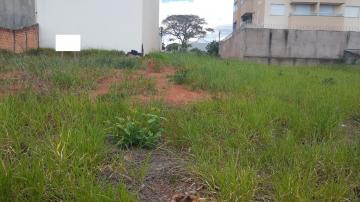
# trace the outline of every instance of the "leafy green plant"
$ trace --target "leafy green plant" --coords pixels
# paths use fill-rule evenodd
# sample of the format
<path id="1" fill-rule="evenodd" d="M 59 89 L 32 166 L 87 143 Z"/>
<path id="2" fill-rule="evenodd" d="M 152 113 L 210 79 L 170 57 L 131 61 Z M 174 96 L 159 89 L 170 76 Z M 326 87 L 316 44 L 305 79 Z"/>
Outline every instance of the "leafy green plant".
<path id="1" fill-rule="evenodd" d="M 138 113 L 136 112 L 132 115 L 125 118 L 116 117 L 117 121 L 113 125 L 111 128 L 111 132 L 114 137 L 116 144 L 121 148 L 127 149 L 133 147 L 149 148 L 153 148 L 160 140 L 162 134 L 164 130 L 161 124 L 165 119 L 165 118 L 152 114 Z"/>

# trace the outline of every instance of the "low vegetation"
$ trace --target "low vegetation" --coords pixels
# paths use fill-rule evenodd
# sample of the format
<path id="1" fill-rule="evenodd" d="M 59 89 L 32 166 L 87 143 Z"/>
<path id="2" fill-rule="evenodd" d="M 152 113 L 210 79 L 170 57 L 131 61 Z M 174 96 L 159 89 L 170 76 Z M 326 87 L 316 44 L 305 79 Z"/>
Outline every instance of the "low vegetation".
<path id="1" fill-rule="evenodd" d="M 164 112 L 164 116 L 173 118 L 167 123 L 166 129 L 173 132 L 168 134 L 171 144 L 179 148 L 188 145 L 195 156 L 196 161 L 194 168 L 211 186 L 218 194 L 219 200 L 234 201 L 266 200 L 287 201 L 335 201 L 348 200 L 353 201 L 359 199 L 360 169 L 360 136 L 349 135 L 348 127 L 357 127 L 354 131 L 360 131 L 359 127 L 351 124 L 360 111 L 360 105 L 358 101 L 360 97 L 360 71 L 350 66 L 284 67 L 262 65 L 249 62 L 242 62 L 193 56 L 188 54 L 155 56 L 160 60 L 178 67 L 189 69 L 185 83 L 195 89 L 201 89 L 213 92 L 216 96 L 213 100 L 180 109 L 169 109 Z"/>
<path id="2" fill-rule="evenodd" d="M 135 111 L 130 115 L 124 118 L 117 117 L 115 122 L 109 129 L 111 133 L 110 134 L 114 139 L 114 143 L 121 148 L 126 149 L 130 149 L 134 147 L 149 148 L 154 148 L 160 141 L 161 136 L 164 130 L 162 127 L 162 122 L 166 119 L 153 114 L 148 114 L 140 113 Z"/>
<path id="3" fill-rule="evenodd" d="M 49 50 L 39 50 L 26 55 L 17 56 L 7 53 L 0 53 L 0 84 L 10 85 L 0 88 L 0 201 L 138 201 L 137 191 L 127 189 L 126 182 L 114 183 L 104 178 L 103 168 L 110 167 L 120 173 L 133 173 L 136 179 L 136 172 L 127 170 L 122 152 L 125 148 L 144 147 L 150 149 L 161 144 L 174 151 L 189 151 L 192 157 L 189 169 L 206 183 L 214 198 L 219 201 L 273 200 L 278 201 L 355 201 L 360 199 L 360 102 L 360 71 L 352 66 L 283 67 L 258 64 L 250 62 L 227 60 L 185 53 L 167 54 L 152 54 L 143 60 L 150 59 L 158 64 L 171 65 L 178 69 L 175 77 L 170 79 L 191 89 L 208 91 L 213 98 L 193 104 L 180 106 L 170 106 L 158 101 L 145 104 L 136 102 L 129 96 L 147 91 L 155 91 L 151 81 L 135 82 L 129 79 L 112 87 L 110 93 L 94 100 L 89 98 L 89 92 L 97 88 L 97 79 L 113 75 L 114 69 L 121 70 L 130 75 L 145 63 L 142 59 L 125 57 L 121 52 L 86 51 L 74 59 L 72 55 L 60 56 Z M 6 72 L 23 71 L 22 79 L 30 84 L 8 95 L 7 90 L 11 89 L 11 78 L 2 77 Z M 113 145 L 108 143 L 109 137 L 118 148 L 118 152 L 113 152 Z"/>

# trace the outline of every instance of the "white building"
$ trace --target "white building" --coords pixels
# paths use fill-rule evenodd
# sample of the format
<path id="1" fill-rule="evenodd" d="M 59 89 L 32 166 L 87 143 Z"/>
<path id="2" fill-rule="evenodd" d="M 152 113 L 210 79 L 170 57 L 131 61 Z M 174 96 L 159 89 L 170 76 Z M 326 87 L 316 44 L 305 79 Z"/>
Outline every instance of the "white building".
<path id="1" fill-rule="evenodd" d="M 36 4 L 37 22 L 39 25 L 39 42 L 41 48 L 55 48 L 55 36 L 64 34 L 81 35 L 82 49 L 104 49 L 129 51 L 134 50 L 141 52 L 143 47 L 145 53 L 160 50 L 159 21 L 159 0 L 37 0 Z"/>

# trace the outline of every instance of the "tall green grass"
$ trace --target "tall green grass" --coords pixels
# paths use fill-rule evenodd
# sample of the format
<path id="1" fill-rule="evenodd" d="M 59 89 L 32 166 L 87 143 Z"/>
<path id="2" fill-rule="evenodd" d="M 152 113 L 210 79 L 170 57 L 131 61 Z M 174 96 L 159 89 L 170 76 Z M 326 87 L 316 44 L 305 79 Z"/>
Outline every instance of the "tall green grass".
<path id="1" fill-rule="evenodd" d="M 114 186 L 102 180 L 101 168 L 115 162 L 106 162 L 110 151 L 105 144 L 106 135 L 104 129 L 104 123 L 112 117 L 126 115 L 127 107 L 121 100 L 108 103 L 91 103 L 87 97 L 65 96 L 55 93 L 50 96 L 37 96 L 30 92 L 16 97 L 9 97 L 2 101 L 0 107 L 0 193 L 0 201 L 113 201 L 117 200 L 124 201 L 132 201 L 136 199 L 128 193 L 126 188 L 121 184 Z"/>
<path id="2" fill-rule="evenodd" d="M 187 79 L 183 82 L 196 89 L 203 89 L 218 94 L 225 94 L 219 98 L 180 109 L 169 109 L 164 111 L 166 117 L 172 117 L 167 126 L 169 133 L 169 141 L 176 147 L 189 147 L 195 157 L 194 169 L 218 192 L 218 199 L 224 201 L 274 200 L 279 201 L 340 201 L 347 200 L 354 201 L 359 199 L 360 175 L 360 137 L 348 134 L 344 127 L 349 127 L 352 119 L 360 114 L 360 70 L 350 66 L 282 67 L 204 57 L 187 54 L 157 54 L 152 57 L 161 62 L 170 64 L 178 68 L 188 68 Z"/>
<path id="3" fill-rule="evenodd" d="M 163 140 L 174 149 L 188 149 L 194 157 L 194 164 L 189 167 L 207 183 L 218 201 L 249 201 L 253 200 L 298 201 L 359 201 L 360 189 L 360 136 L 350 131 L 359 131 L 360 103 L 360 70 L 350 66 L 284 67 L 263 65 L 250 62 L 227 60 L 188 54 L 153 54 L 147 57 L 161 64 L 169 64 L 179 69 L 178 82 L 193 88 L 209 91 L 213 98 L 188 106 L 170 107 L 160 103 L 146 105 L 129 102 L 129 96 L 145 92 L 151 94 L 155 92 L 154 81 L 146 79 L 128 80 L 113 86 L 109 95 L 94 101 L 89 100 L 88 91 L 95 88 L 97 78 L 111 75 L 114 68 L 134 69 L 141 66 L 141 59 L 123 57 L 122 53 L 90 50 L 77 59 L 68 54 L 62 58 L 50 50 L 41 50 L 19 56 L 8 53 L 0 53 L 0 71 L 23 70 L 32 78 L 43 81 L 50 90 L 45 94 L 32 89 L 0 100 L 0 201 L 136 201 L 136 193 L 130 193 L 123 183 L 111 183 L 102 174 L 103 167 L 110 166 L 116 171 L 138 174 L 137 170 L 126 170 L 121 151 L 115 152 L 105 141 L 108 134 L 105 129 L 109 127 L 106 122 L 115 118 L 129 116 L 131 109 L 146 113 L 153 107 L 159 108 L 161 116 L 167 118 Z M 142 170 L 140 179 L 147 175 Z"/>
<path id="4" fill-rule="evenodd" d="M 62 58 L 49 50 L 45 50 L 25 55 L 1 54 L 0 62 L 3 66 L 2 71 L 20 70 L 26 72 L 28 81 L 41 82 L 48 90 L 47 94 L 34 89 L 25 89 L 17 95 L 6 97 L 0 100 L 0 201 L 136 201 L 135 193 L 131 194 L 122 182 L 114 183 L 106 179 L 107 173 L 103 173 L 104 168 L 111 166 L 115 173 L 126 171 L 121 152 L 115 154 L 106 142 L 107 134 L 105 130 L 108 126 L 105 122 L 128 114 L 128 105 L 124 99 L 99 100 L 92 102 L 86 92 L 95 87 L 96 81 L 99 77 L 110 75 L 113 68 L 136 68 L 140 61 L 111 53 L 102 52 L 86 55 L 75 61 L 70 55 Z M 128 64 L 130 60 L 134 60 L 134 64 Z"/>

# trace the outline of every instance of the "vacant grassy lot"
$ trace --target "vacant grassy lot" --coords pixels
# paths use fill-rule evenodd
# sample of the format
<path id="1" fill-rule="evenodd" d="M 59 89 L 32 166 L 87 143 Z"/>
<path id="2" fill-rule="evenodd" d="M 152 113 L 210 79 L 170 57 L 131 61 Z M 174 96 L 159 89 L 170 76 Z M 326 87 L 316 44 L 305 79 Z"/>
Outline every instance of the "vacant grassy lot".
<path id="1" fill-rule="evenodd" d="M 222 60 L 208 57 L 185 54 L 153 54 L 142 60 L 125 57 L 116 52 L 85 51 L 75 61 L 70 55 L 61 58 L 50 51 L 38 51 L 27 55 L 20 56 L 4 53 L 0 55 L 0 201 L 138 201 L 138 190 L 128 189 L 126 182 L 114 183 L 103 175 L 105 168 L 111 167 L 112 171 L 134 178 L 141 183 L 146 175 L 148 166 L 144 164 L 130 169 L 124 161 L 125 150 L 117 149 L 114 155 L 114 148 L 107 141 L 109 124 L 119 117 L 126 117 L 136 112 L 153 114 L 167 118 L 162 122 L 164 131 L 160 145 L 176 153 L 180 151 L 189 153 L 188 169 L 202 180 L 217 201 L 360 201 L 360 70 L 350 66 L 284 67 L 262 65 L 248 62 Z M 172 66 L 177 69 L 175 76 L 169 79 L 190 89 L 208 92 L 210 98 L 187 105 L 173 105 L 157 100 L 145 103 L 134 101 L 134 96 L 157 93 L 155 81 L 147 78 L 131 79 L 137 70 L 144 67 L 144 60 L 154 60 L 157 68 Z M 94 98 L 90 95 L 104 78 L 120 74 L 127 78 L 111 86 L 109 91 Z"/>

